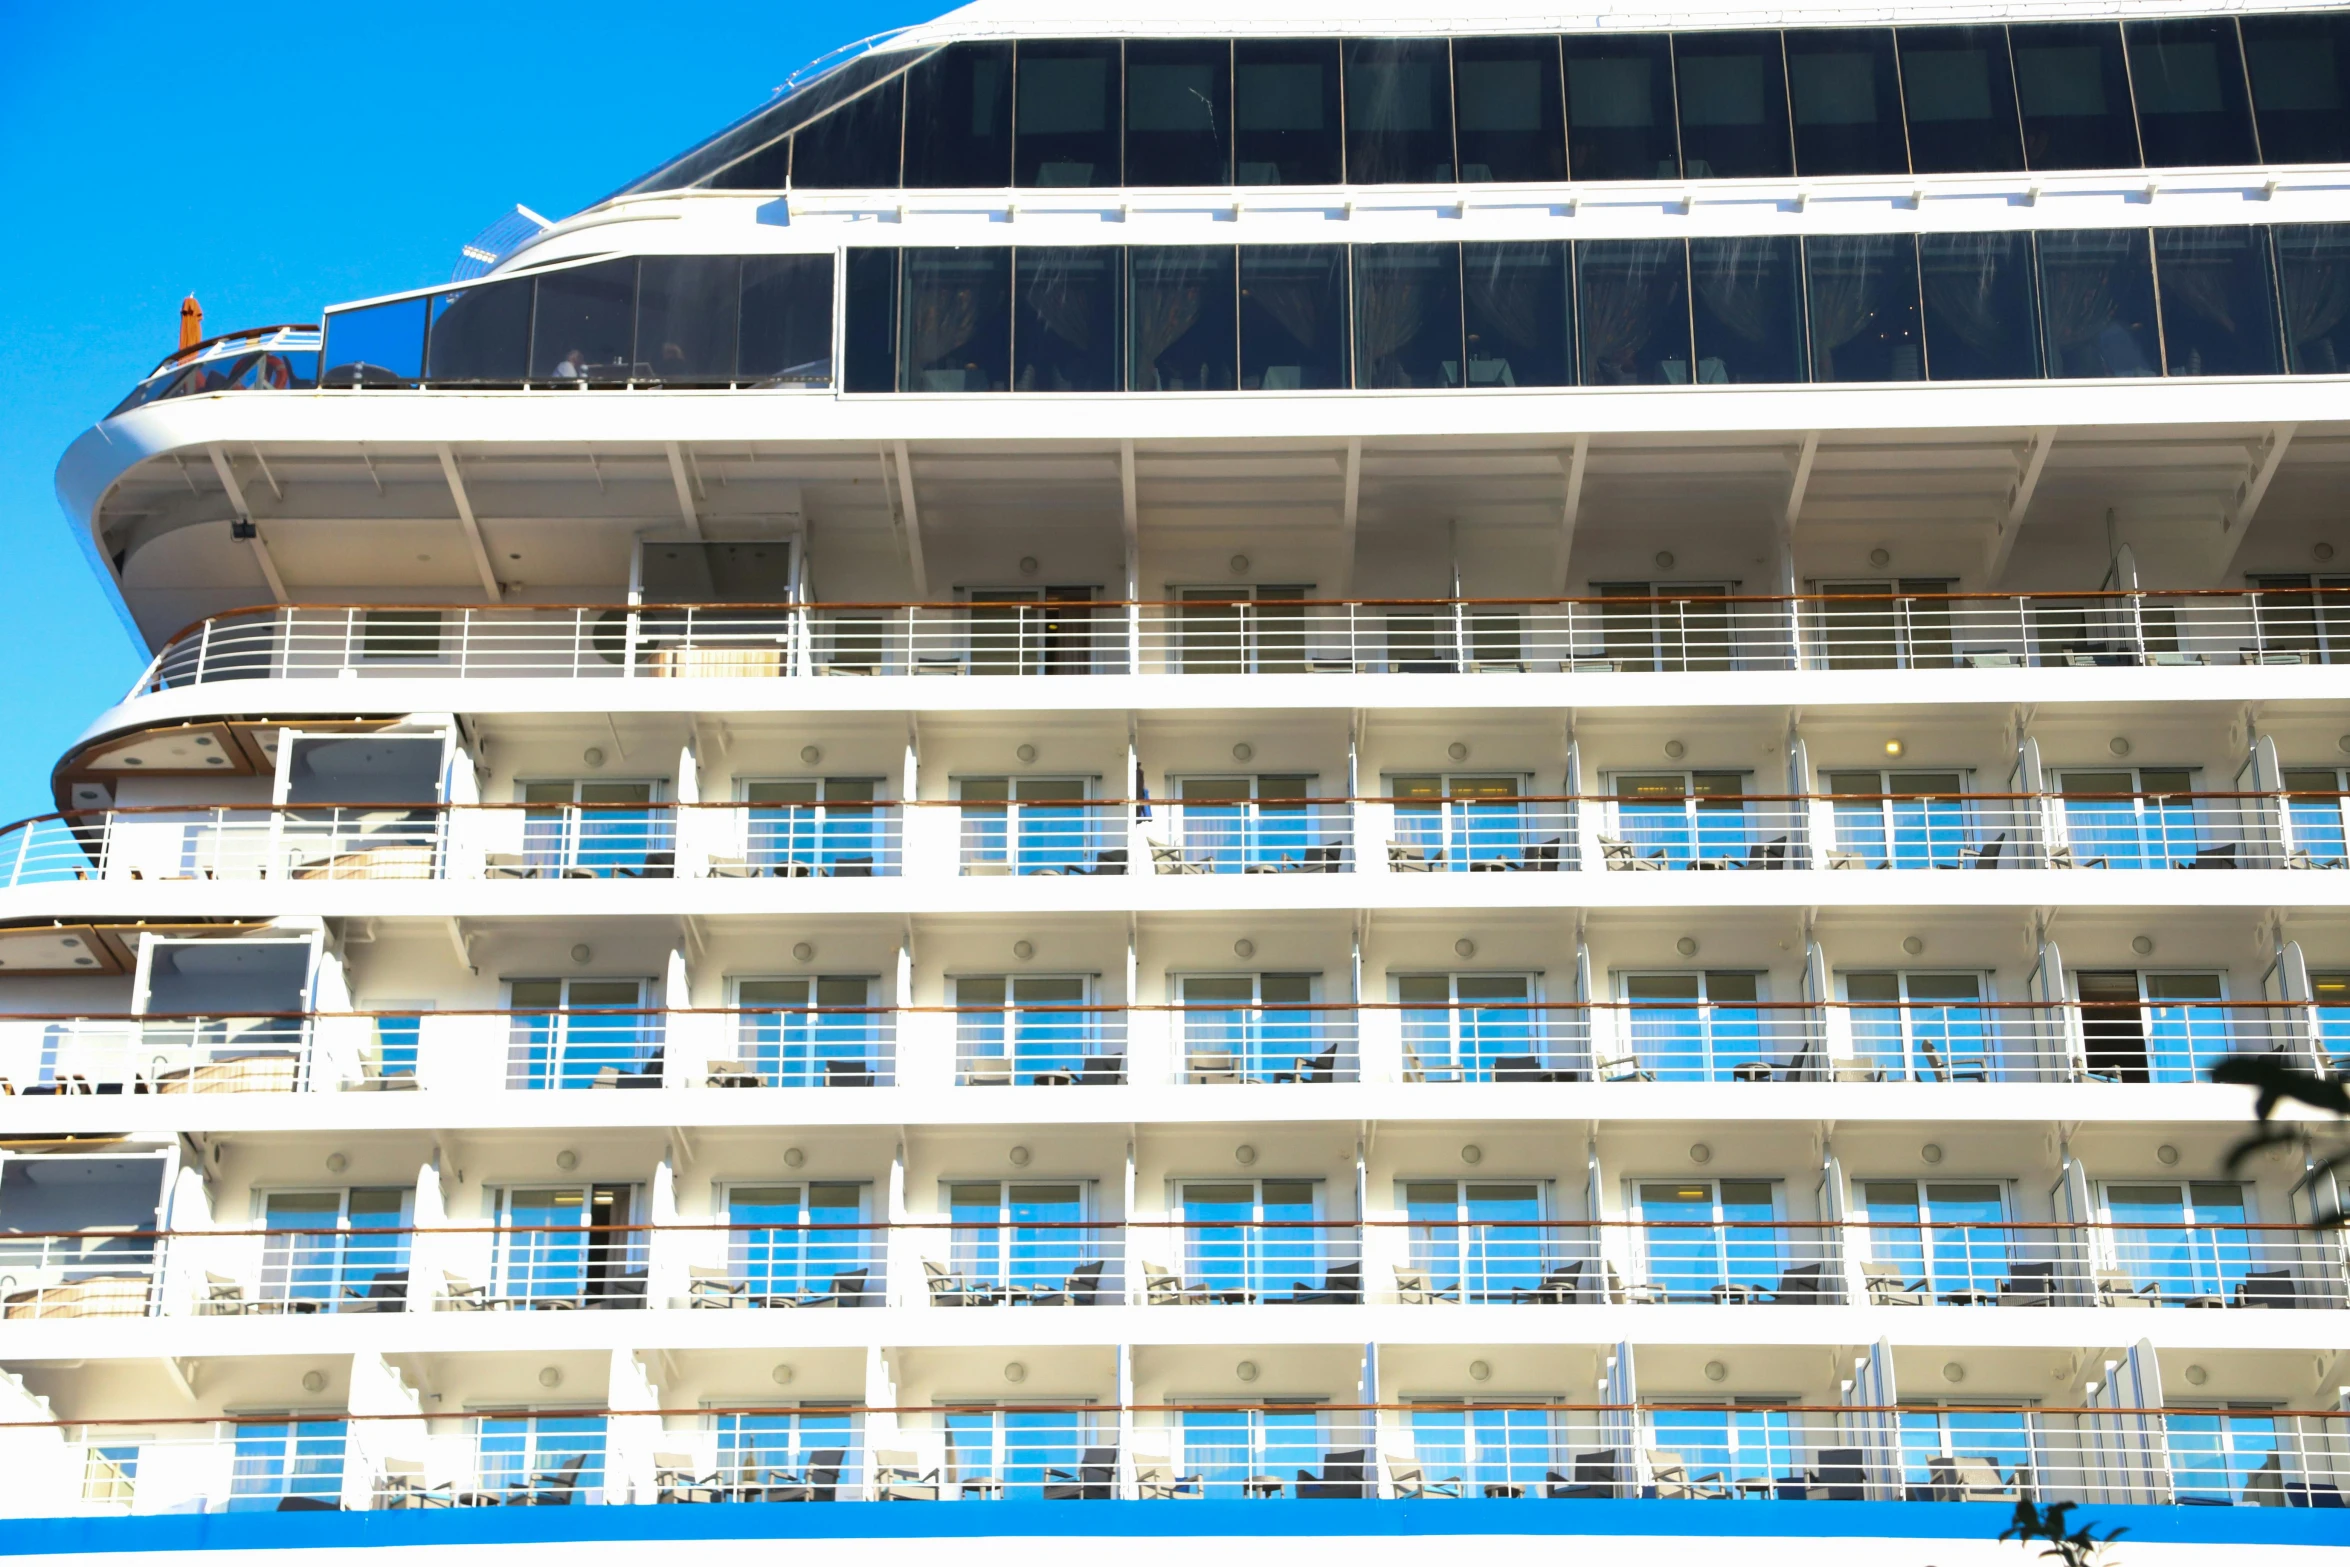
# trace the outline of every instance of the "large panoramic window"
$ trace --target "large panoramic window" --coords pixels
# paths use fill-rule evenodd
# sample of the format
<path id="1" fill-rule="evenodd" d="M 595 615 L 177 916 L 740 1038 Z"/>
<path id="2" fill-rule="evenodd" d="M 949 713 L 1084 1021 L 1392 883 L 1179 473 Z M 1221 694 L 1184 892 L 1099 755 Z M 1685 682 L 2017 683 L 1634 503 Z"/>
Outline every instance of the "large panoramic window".
<path id="1" fill-rule="evenodd" d="M 1341 181 L 1342 156 L 1339 43 L 1335 40 L 1290 41 L 1243 39 L 1234 44 L 1233 112 L 1237 183 L 1244 185 L 1327 185 Z"/>
<path id="2" fill-rule="evenodd" d="M 905 100 L 905 78 L 900 75 L 872 89 L 797 132 L 792 139 L 791 183 L 799 189 L 887 189 L 898 185 Z"/>
<path id="3" fill-rule="evenodd" d="M 426 378 L 443 384 L 518 383 L 526 378 L 533 290 L 531 279 L 494 282 L 434 296 L 426 355 Z"/>
<path id="4" fill-rule="evenodd" d="M 1446 183 L 1455 179 L 1450 44 L 1442 39 L 1348 41 L 1345 48 L 1346 179 L 1355 184 Z"/>
<path id="5" fill-rule="evenodd" d="M 1806 175 L 1907 173 L 1910 165 L 1903 125 L 1901 92 L 1895 61 L 1894 31 L 1888 27 L 1867 29 L 1790 31 L 1787 35 L 1787 69 L 1797 170 Z"/>
<path id="6" fill-rule="evenodd" d="M 1110 392 L 1123 387 L 1120 359 L 1122 256 L 1116 249 L 1103 247 L 1069 248 L 1023 247 L 1015 252 L 1013 295 L 1014 390 L 1025 392 Z"/>
<path id="7" fill-rule="evenodd" d="M 1463 38 L 1451 44 L 1459 179 L 1468 183 L 1556 181 L 1568 175 L 1561 89 L 1559 40 L 1549 37 L 1530 38 Z"/>
<path id="8" fill-rule="evenodd" d="M 1692 239 L 1689 247 L 1697 383 L 1787 383 L 1804 381 L 1803 298 L 1798 241 L 1792 236 Z"/>
<path id="9" fill-rule="evenodd" d="M 1367 387 L 1415 387 L 1456 386 L 1462 383 L 1461 255 L 1458 245 L 1437 244 L 1357 247 L 1354 260 L 1356 355 L 1356 385 Z"/>
<path id="10" fill-rule="evenodd" d="M 908 73 L 903 183 L 909 188 L 996 188 L 1011 184 L 1012 45 L 973 42 L 952 46 L 914 66 Z"/>
<path id="11" fill-rule="evenodd" d="M 903 251 L 899 390 L 919 392 L 987 392 L 1007 389 L 1010 357 L 1009 249 L 993 247 L 910 248 Z"/>
<path id="12" fill-rule="evenodd" d="M 2257 161 L 2242 60 L 2234 20 L 2224 18 L 2129 22 L 2126 29 L 2130 72 L 2145 162 L 2150 167 L 2250 164 Z"/>
<path id="13" fill-rule="evenodd" d="M 1121 184 L 1119 123 L 1121 49 L 1115 41 L 1031 40 L 1018 45 L 1014 129 L 1014 184 L 1024 187 L 1101 187 Z"/>
<path id="14" fill-rule="evenodd" d="M 2001 26 L 1900 29 L 1897 35 L 1912 168 L 1919 173 L 2016 171 L 2025 166 L 2007 33 Z"/>
<path id="15" fill-rule="evenodd" d="M 2140 230 L 2047 231 L 2038 236 L 2040 296 L 2049 375 L 2057 379 L 2157 376 L 2161 361 L 2146 231 Z"/>
<path id="16" fill-rule="evenodd" d="M 752 256 L 743 259 L 738 380 L 766 385 L 827 385 L 832 380 L 833 264 L 829 255 Z"/>
<path id="17" fill-rule="evenodd" d="M 2241 26 L 2261 153 L 2269 163 L 2350 162 L 2350 13 L 2336 12 L 2309 15 L 2244 17 Z"/>
<path id="18" fill-rule="evenodd" d="M 1909 235 L 1816 236 L 1804 242 L 1807 263 L 1814 379 L 1821 381 L 1913 381 L 1925 378 L 1915 238 Z"/>
<path id="19" fill-rule="evenodd" d="M 1130 387 L 1145 391 L 1229 391 L 1238 385 L 1236 247 L 1204 247 L 1138 247 L 1130 252 Z"/>
<path id="20" fill-rule="evenodd" d="M 1233 182 L 1231 138 L 1231 46 L 1227 41 L 1135 40 L 1126 44 L 1125 183 L 1134 187 L 1222 185 Z"/>
<path id="21" fill-rule="evenodd" d="M 2253 227 L 2158 228 L 2153 235 L 2164 348 L 2164 373 L 2174 377 L 2220 375 L 2274 375 L 2282 369 L 2267 235 Z"/>
<path id="22" fill-rule="evenodd" d="M 422 378 L 428 299 L 418 297 L 328 314 L 321 363 L 330 367 L 321 378 L 321 384 L 359 386 L 405 385 Z"/>
<path id="23" fill-rule="evenodd" d="M 1576 246 L 1581 345 L 1581 380 L 1588 385 L 1676 384 L 1689 382 L 1691 357 L 1685 243 L 1677 240 L 1595 242 Z"/>
<path id="24" fill-rule="evenodd" d="M 1348 384 L 1348 308 L 1344 246 L 1245 246 L 1240 253 L 1240 385 L 1247 390 L 1303 390 L 1342 387 Z"/>
<path id="25" fill-rule="evenodd" d="M 1923 235 L 1918 240 L 1928 377 L 1938 381 L 2036 379 L 2043 374 L 2033 287 L 2032 236 L 2017 231 L 1996 233 Z"/>
<path id="26" fill-rule="evenodd" d="M 2118 22 L 2019 26 L 2009 29 L 2028 166 L 2036 170 L 2139 167 L 2140 157 Z"/>
<path id="27" fill-rule="evenodd" d="M 1614 36 L 1570 36 L 1563 41 L 1569 155 L 1574 179 L 1598 181 L 1677 178 L 1682 170 L 1675 113 L 1671 40 L 1666 34 Z"/>
<path id="28" fill-rule="evenodd" d="M 845 317 L 843 328 L 843 388 L 850 392 L 890 392 L 897 387 L 897 253 L 889 248 L 849 249 L 844 261 Z"/>
<path id="29" fill-rule="evenodd" d="M 637 261 L 628 259 L 549 272 L 538 280 L 530 378 L 539 381 L 615 384 L 631 379 L 634 373 L 633 336 Z"/>
<path id="30" fill-rule="evenodd" d="M 743 262 L 740 257 L 668 256 L 644 258 L 640 263 L 635 333 L 644 379 L 675 385 L 726 383 L 735 378 Z"/>
<path id="31" fill-rule="evenodd" d="M 1566 244 L 1547 242 L 1465 244 L 1462 248 L 1463 316 L 1466 356 L 1466 384 L 1471 386 L 1528 387 L 1571 385 L 1575 379 L 1573 291 Z"/>
<path id="32" fill-rule="evenodd" d="M 1691 178 L 1760 178 L 1789 175 L 1793 170 L 1787 118 L 1786 69 L 1778 33 L 1750 31 L 1713 34 L 1675 34 L 1673 52 L 1684 172 Z"/>

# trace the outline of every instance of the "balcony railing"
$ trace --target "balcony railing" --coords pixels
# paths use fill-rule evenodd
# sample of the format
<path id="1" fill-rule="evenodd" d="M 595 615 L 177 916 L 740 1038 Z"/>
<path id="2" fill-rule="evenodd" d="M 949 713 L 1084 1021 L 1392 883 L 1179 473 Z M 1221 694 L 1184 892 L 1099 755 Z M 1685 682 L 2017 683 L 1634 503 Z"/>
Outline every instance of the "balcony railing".
<path id="1" fill-rule="evenodd" d="M 1729 673 L 1765 670 L 1884 670 L 2330 663 L 2350 660 L 2350 589 L 2305 589 L 1507 599 L 800 604 L 471 606 L 399 604 L 256 607 L 205 618 L 174 636 L 141 678 L 137 693 L 226 680 L 324 678 L 764 679 L 834 675 Z"/>
<path id="2" fill-rule="evenodd" d="M 412 1510 L 486 1506 L 851 1501 L 1381 1500 L 1953 1501 L 2340 1508 L 2350 1475 L 2341 1447 L 2343 1410 L 1979 1404 L 1740 1404 L 1694 1400 L 1588 1403 L 1504 1399 L 1373 1405 L 1323 1402 L 691 1409 L 617 1412 L 576 1409 L 469 1416 L 248 1416 L 12 1426 L 28 1456 L 47 1442 L 80 1483 L 53 1504 L 58 1513 L 89 1515 L 233 1511 Z"/>

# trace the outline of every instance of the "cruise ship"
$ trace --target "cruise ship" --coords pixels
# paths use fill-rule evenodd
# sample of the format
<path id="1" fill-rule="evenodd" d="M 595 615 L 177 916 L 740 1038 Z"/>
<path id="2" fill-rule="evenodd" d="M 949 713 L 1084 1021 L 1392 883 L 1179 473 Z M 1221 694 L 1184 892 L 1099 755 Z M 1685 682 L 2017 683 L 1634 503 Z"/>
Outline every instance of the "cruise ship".
<path id="1" fill-rule="evenodd" d="M 1602 9 L 984 0 L 810 65 L 753 112 L 562 220 L 518 207 L 462 248 L 449 281 L 182 343 L 62 455 L 57 494 L 147 665 L 53 766 L 54 811 L 0 831 L 0 1552 L 61 1563 L 268 1550 L 276 1561 L 699 1560 L 1291 1560 L 1301 1541 L 1396 1567 L 1464 1547 L 1676 1563 L 2017 1564 L 2084 1527 L 2117 1567 L 2333 1561 L 2350 1539 L 2350 1294 L 2327 1114 L 2287 1105 L 2283 1139 L 2232 1158 L 2255 1110 L 2228 1057 L 2340 1082 L 2350 1031 L 2350 8 L 2163 0 L 1619 1 Z"/>

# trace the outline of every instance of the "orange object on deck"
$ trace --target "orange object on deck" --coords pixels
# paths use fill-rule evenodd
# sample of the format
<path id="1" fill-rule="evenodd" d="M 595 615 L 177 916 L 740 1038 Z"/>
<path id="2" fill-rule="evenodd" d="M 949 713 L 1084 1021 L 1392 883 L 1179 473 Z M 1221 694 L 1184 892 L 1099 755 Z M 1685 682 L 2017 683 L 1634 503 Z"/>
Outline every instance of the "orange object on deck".
<path id="1" fill-rule="evenodd" d="M 198 300 L 192 294 L 183 299 L 180 309 L 180 325 L 179 346 L 182 350 L 196 345 L 203 340 L 203 310 Z"/>

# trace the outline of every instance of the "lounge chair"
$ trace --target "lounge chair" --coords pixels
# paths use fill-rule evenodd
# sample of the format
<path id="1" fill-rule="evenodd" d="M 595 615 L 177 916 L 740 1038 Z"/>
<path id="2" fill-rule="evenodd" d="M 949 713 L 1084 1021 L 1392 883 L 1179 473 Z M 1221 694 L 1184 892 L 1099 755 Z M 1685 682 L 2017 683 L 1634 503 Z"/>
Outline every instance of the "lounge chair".
<path id="1" fill-rule="evenodd" d="M 249 1315 L 263 1304 L 259 1301 L 248 1299 L 244 1294 L 242 1282 L 234 1278 L 206 1271 L 206 1292 L 200 1303 L 201 1315 Z"/>
<path id="2" fill-rule="evenodd" d="M 2274 1269 L 2248 1273 L 2236 1284 L 2233 1294 L 2234 1304 L 2240 1308 L 2291 1309 L 2298 1304 L 2294 1277 L 2290 1269 Z"/>
<path id="3" fill-rule="evenodd" d="M 2189 870 L 2218 869 L 2239 869 L 2239 844 L 2233 842 L 2200 847 L 2190 860 L 2173 863 L 2175 868 Z"/>
<path id="4" fill-rule="evenodd" d="M 1611 1449 L 1576 1454 L 1569 1475 L 1553 1470 L 1546 1472 L 1544 1496 L 1556 1499 L 1602 1499 L 1615 1497 L 1618 1493 L 1621 1471 L 1616 1450 Z"/>
<path id="5" fill-rule="evenodd" d="M 1643 1066 L 1637 1056 L 1624 1056 L 1599 1060 L 1594 1067 L 1594 1079 L 1599 1082 L 1656 1081 L 1654 1073 Z"/>
<path id="6" fill-rule="evenodd" d="M 2109 1307 L 2152 1308 L 2160 1305 L 2160 1283 L 2138 1284 L 2132 1275 L 2122 1270 L 2100 1269 L 2095 1273 L 2094 1280 L 2098 1305 Z"/>
<path id="7" fill-rule="evenodd" d="M 1860 1265 L 1871 1306 L 1921 1307 L 1928 1304 L 1928 1281 L 1924 1279 L 1904 1280 L 1898 1267 L 1890 1262 L 1863 1261 Z"/>
<path id="8" fill-rule="evenodd" d="M 1010 1297 L 1012 1303 L 1036 1306 L 1096 1305 L 1102 1302 L 1104 1294 L 1100 1281 L 1107 1264 L 1105 1259 L 1079 1264 L 1057 1288 L 1012 1285 Z"/>
<path id="9" fill-rule="evenodd" d="M 1491 1080 L 1497 1082 L 1564 1082 L 1577 1080 L 1577 1073 L 1548 1067 L 1541 1056 L 1513 1055 L 1493 1057 L 1490 1073 Z"/>
<path id="10" fill-rule="evenodd" d="M 558 1469 L 533 1474 L 525 1485 L 511 1489 L 502 1497 L 502 1506 L 547 1506 L 570 1505 L 576 1500 L 578 1485 L 590 1455 L 584 1452 L 575 1455 Z"/>
<path id="11" fill-rule="evenodd" d="M 1991 869 L 1999 866 L 2005 850 L 2007 835 L 2004 831 L 1986 841 L 1964 850 L 1959 861 L 1947 864 L 1936 864 L 1935 868 L 1947 870 L 1964 869 Z"/>
<path id="12" fill-rule="evenodd" d="M 733 1278 L 731 1268 L 719 1266 L 688 1265 L 688 1304 L 692 1309 L 740 1309 L 752 1305 L 748 1283 Z"/>
<path id="13" fill-rule="evenodd" d="M 1462 1297 L 1458 1287 L 1440 1288 L 1433 1286 L 1427 1269 L 1409 1269 L 1399 1265 L 1394 1267 L 1398 1303 L 1408 1305 L 1425 1305 L 1441 1303 L 1459 1303 Z"/>
<path id="14" fill-rule="evenodd" d="M 870 1063 L 862 1059 L 830 1059 L 823 1062 L 823 1087 L 833 1088 L 877 1087 L 877 1076 Z"/>
<path id="15" fill-rule="evenodd" d="M 429 1484 L 426 1479 L 426 1467 L 423 1461 L 388 1457 L 380 1461 L 375 1505 L 382 1510 L 420 1510 L 452 1508 L 457 1504 L 451 1483 Z"/>
<path id="16" fill-rule="evenodd" d="M 1604 867 L 1610 871 L 1661 871 L 1667 869 L 1662 848 L 1642 854 L 1628 840 L 1605 834 L 1599 834 Z"/>
<path id="17" fill-rule="evenodd" d="M 2058 844 L 2049 846 L 2047 853 L 2050 866 L 2057 869 L 2111 868 L 2110 857 L 2077 857 L 2070 845 Z"/>
<path id="18" fill-rule="evenodd" d="M 781 1470 L 766 1470 L 757 1482 L 745 1490 L 745 1499 L 770 1502 L 831 1502 L 837 1500 L 839 1482 L 846 1458 L 846 1449 L 812 1450 L 807 1456 L 805 1472 L 797 1475 Z"/>
<path id="19" fill-rule="evenodd" d="M 1601 1260 L 1590 1277 L 1601 1288 L 1596 1304 L 1654 1304 L 1662 1298 L 1654 1284 L 1646 1281 L 1628 1284 L 1623 1281 L 1612 1262 Z"/>
<path id="20" fill-rule="evenodd" d="M 1396 1461 L 1392 1458 L 1386 1461 L 1392 1493 L 1399 1499 L 1461 1498 L 1463 1481 L 1460 1475 L 1430 1480 L 1421 1464 Z"/>
<path id="21" fill-rule="evenodd" d="M 1293 1282 L 1288 1296 L 1268 1296 L 1264 1304 L 1299 1304 L 1360 1305 L 1363 1299 L 1361 1262 L 1334 1263 L 1326 1267 L 1325 1277 L 1318 1287 L 1303 1281 Z"/>
<path id="22" fill-rule="evenodd" d="M 1163 1457 L 1155 1456 L 1147 1457 L 1138 1453 L 1134 1459 L 1138 1500 L 1150 1501 L 1204 1499 L 1204 1479 L 1198 1475 L 1183 1476 L 1175 1473 L 1173 1464 Z"/>
<path id="23" fill-rule="evenodd" d="M 694 1504 L 717 1503 L 726 1500 L 726 1491 L 718 1473 L 696 1474 L 694 1462 L 690 1455 L 656 1452 L 653 1455 L 655 1503 Z"/>
<path id="24" fill-rule="evenodd" d="M 875 1450 L 872 1455 L 874 1465 L 873 1494 L 878 1501 L 938 1501 L 942 1492 L 937 1468 L 922 1470 L 914 1453 L 896 1450 Z"/>
<path id="25" fill-rule="evenodd" d="M 1389 871 L 1399 873 L 1427 873 L 1442 869 L 1443 854 L 1440 849 L 1433 857 L 1424 849 L 1418 845 L 1392 840 L 1387 843 L 1387 856 Z"/>
<path id="26" fill-rule="evenodd" d="M 1316 1055 L 1297 1059 L 1292 1070 L 1272 1074 L 1271 1081 L 1275 1083 L 1335 1083 L 1339 1048 L 1335 1042 Z"/>
<path id="27" fill-rule="evenodd" d="M 1835 1082 L 1879 1082 L 1885 1079 L 1884 1071 L 1872 1060 L 1864 1057 L 1832 1058 L 1829 1065 L 1829 1080 Z"/>
<path id="28" fill-rule="evenodd" d="M 1788 835 L 1783 835 L 1750 849 L 1747 858 L 1729 860 L 1728 865 L 1730 869 L 1773 871 L 1787 868 L 1792 846 Z"/>
<path id="29" fill-rule="evenodd" d="M 931 1305 L 943 1307 L 959 1307 L 997 1304 L 1005 1298 L 1003 1292 L 991 1286 L 974 1283 L 953 1270 L 948 1264 L 926 1259 L 922 1262 Z"/>
<path id="30" fill-rule="evenodd" d="M 759 1304 L 771 1308 L 842 1308 L 864 1305 L 868 1299 L 869 1269 L 859 1268 L 834 1274 L 825 1289 L 804 1296 L 772 1295 L 759 1298 Z"/>
<path id="31" fill-rule="evenodd" d="M 2001 1306 L 2050 1306 L 2055 1304 L 2055 1262 L 2023 1262 L 2010 1265 L 2008 1276 L 1998 1282 L 1995 1298 Z"/>
<path id="32" fill-rule="evenodd" d="M 1826 1276 L 1827 1264 L 1822 1261 L 1786 1267 L 1772 1294 L 1772 1303 L 1782 1305 L 1818 1305 L 1831 1303 L 1833 1294 Z"/>
<path id="33" fill-rule="evenodd" d="M 1044 1471 L 1043 1500 L 1051 1501 L 1113 1500 L 1117 1489 L 1118 1448 L 1111 1446 L 1084 1448 L 1076 1471 L 1050 1467 Z"/>
<path id="34" fill-rule="evenodd" d="M 385 1270 L 363 1282 L 343 1283 L 336 1308 L 339 1312 L 357 1314 L 399 1312 L 406 1309 L 409 1274 L 407 1269 Z"/>
<path id="35" fill-rule="evenodd" d="M 1145 1303 L 1151 1305 L 1187 1305 L 1212 1303 L 1213 1298 L 1207 1286 L 1186 1284 L 1177 1272 L 1143 1260 L 1140 1264 L 1145 1280 Z"/>
<path id="36" fill-rule="evenodd" d="M 752 1088 L 765 1086 L 764 1079 L 754 1063 L 739 1059 L 713 1059 L 705 1065 L 705 1086 L 716 1088 Z"/>
<path id="37" fill-rule="evenodd" d="M 1237 1084 L 1243 1080 L 1239 1057 L 1231 1052 L 1207 1051 L 1195 1051 L 1188 1054 L 1187 1071 L 1189 1080 L 1196 1084 Z"/>
<path id="38" fill-rule="evenodd" d="M 1509 1298 L 1513 1304 L 1575 1304 L 1580 1297 L 1584 1261 L 1578 1260 L 1550 1269 L 1533 1288 L 1512 1292 Z"/>
<path id="39" fill-rule="evenodd" d="M 1988 1458 L 1962 1455 L 1948 1458 L 1931 1458 L 1927 1465 L 1935 1499 L 1949 1501 L 2017 1501 L 2022 1492 L 2012 1476 L 2003 1478 L 1995 1463 Z"/>
<path id="40" fill-rule="evenodd" d="M 1864 1501 L 1867 1481 L 1863 1450 L 1858 1448 L 1831 1448 L 1819 1450 L 1817 1466 L 1808 1471 L 1805 1478 L 1808 1500 Z"/>
<path id="41" fill-rule="evenodd" d="M 1323 1456 L 1321 1474 L 1299 1469 L 1294 1490 L 1295 1499 L 1363 1499 L 1369 1494 L 1372 1483 L 1369 1474 L 1370 1449 L 1365 1448 L 1326 1451 Z"/>
<path id="42" fill-rule="evenodd" d="M 480 1311 L 490 1309 L 492 1303 L 486 1287 L 455 1273 L 443 1270 L 444 1284 L 441 1303 L 441 1309 L 457 1311 Z"/>
<path id="43" fill-rule="evenodd" d="M 1680 1453 L 1667 1450 L 1644 1450 L 1643 1456 L 1649 1473 L 1649 1484 L 1643 1493 L 1657 1499 L 1723 1499 L 1731 1494 L 1720 1472 L 1691 1477 Z"/>
<path id="44" fill-rule="evenodd" d="M 1212 865 L 1206 861 L 1192 859 L 1180 848 L 1154 839 L 1146 840 L 1150 851 L 1154 874 L 1193 875 L 1207 875 L 1213 873 Z"/>

